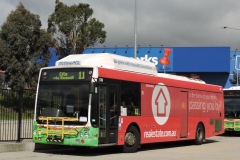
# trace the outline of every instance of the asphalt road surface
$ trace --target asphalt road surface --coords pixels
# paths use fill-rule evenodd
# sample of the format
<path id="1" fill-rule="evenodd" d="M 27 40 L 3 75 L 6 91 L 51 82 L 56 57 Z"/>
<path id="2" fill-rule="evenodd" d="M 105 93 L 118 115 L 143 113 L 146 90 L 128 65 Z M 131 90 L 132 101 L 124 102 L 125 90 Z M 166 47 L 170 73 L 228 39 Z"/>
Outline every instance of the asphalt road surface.
<path id="1" fill-rule="evenodd" d="M 176 142 L 160 143 L 148 145 L 144 145 L 140 148 L 138 152 L 134 153 L 122 153 L 120 147 L 107 147 L 90 149 L 86 150 L 76 149 L 58 150 L 38 151 L 33 152 L 29 151 L 15 152 L 10 152 L 0 153 L 0 160 L 92 160 L 90 159 L 99 160 L 156 160 L 218 160 L 230 160 L 239 159 L 240 155 L 240 136 L 216 136 L 206 140 L 208 141 L 201 145 L 193 145 L 190 141 L 180 142 Z"/>

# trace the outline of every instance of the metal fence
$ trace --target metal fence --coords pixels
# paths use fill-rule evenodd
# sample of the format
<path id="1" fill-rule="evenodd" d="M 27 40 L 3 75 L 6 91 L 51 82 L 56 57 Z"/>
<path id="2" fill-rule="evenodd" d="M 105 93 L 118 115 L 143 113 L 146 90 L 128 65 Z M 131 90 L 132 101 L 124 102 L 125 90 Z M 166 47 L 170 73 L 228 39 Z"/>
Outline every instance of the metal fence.
<path id="1" fill-rule="evenodd" d="M 9 142 L 14 141 L 19 142 L 23 140 L 24 139 L 31 139 L 32 135 L 33 116 L 34 112 L 35 90 L 27 90 L 19 91 L 13 90 L 4 89 L 0 90 L 0 142 Z"/>

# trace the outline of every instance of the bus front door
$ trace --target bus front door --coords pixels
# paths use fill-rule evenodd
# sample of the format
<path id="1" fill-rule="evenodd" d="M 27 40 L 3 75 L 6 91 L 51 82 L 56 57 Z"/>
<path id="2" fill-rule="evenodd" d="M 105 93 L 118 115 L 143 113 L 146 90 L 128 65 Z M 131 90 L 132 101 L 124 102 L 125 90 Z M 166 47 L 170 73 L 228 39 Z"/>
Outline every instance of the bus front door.
<path id="1" fill-rule="evenodd" d="M 188 100 L 188 92 L 186 91 L 181 91 L 179 96 L 180 96 L 181 102 L 180 106 L 181 104 L 180 115 L 181 115 L 180 124 L 181 129 L 180 133 L 180 137 L 182 138 L 186 138 L 188 135 L 188 102 L 187 104 Z"/>
<path id="2" fill-rule="evenodd" d="M 119 105 L 117 105 L 118 99 L 118 85 L 113 84 L 107 85 L 102 84 L 102 85 L 99 86 L 99 133 L 99 143 L 101 144 L 116 143 L 117 137 L 118 119 L 118 115 Z"/>

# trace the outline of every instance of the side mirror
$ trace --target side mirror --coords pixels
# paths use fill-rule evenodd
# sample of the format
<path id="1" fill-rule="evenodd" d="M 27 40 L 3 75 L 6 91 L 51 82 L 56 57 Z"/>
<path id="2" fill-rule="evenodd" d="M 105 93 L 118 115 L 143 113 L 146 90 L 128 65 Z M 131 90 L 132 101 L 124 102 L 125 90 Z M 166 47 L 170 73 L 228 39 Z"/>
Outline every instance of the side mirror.
<path id="1" fill-rule="evenodd" d="M 90 85 L 90 93 L 95 93 L 96 82 L 95 84 L 95 82 L 91 82 Z"/>

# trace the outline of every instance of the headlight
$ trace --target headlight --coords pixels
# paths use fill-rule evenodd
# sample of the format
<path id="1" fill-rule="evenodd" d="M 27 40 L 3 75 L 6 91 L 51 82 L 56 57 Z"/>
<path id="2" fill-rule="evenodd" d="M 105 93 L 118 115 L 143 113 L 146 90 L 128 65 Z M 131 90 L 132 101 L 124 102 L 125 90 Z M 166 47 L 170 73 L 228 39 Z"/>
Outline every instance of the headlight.
<path id="1" fill-rule="evenodd" d="M 89 132 L 80 132 L 79 135 L 79 137 L 85 138 L 89 138 Z"/>
<path id="2" fill-rule="evenodd" d="M 83 137 L 83 133 L 81 131 L 79 134 L 80 137 Z"/>
<path id="3" fill-rule="evenodd" d="M 89 136 L 89 132 L 85 132 L 84 135 L 87 139 Z"/>
<path id="4" fill-rule="evenodd" d="M 38 133 L 37 132 L 36 130 L 33 130 L 33 134 L 34 136 Z"/>

